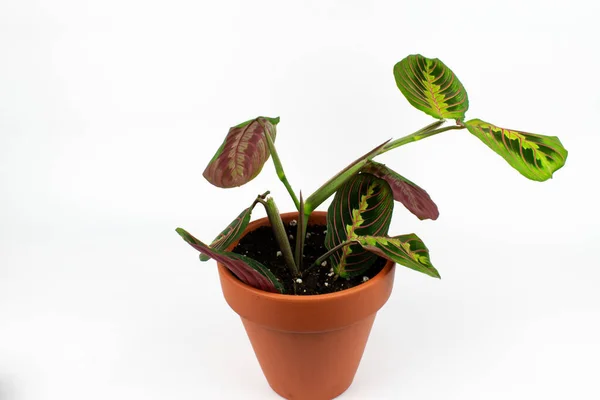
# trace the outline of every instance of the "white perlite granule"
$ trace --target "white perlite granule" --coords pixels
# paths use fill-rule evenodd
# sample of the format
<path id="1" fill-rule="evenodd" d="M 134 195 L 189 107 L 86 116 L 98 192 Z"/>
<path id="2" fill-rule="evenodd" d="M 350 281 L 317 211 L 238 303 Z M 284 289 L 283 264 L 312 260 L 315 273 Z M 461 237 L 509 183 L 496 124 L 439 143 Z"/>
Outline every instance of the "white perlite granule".
<path id="1" fill-rule="evenodd" d="M 281 257 L 282 256 L 282 252 L 281 251 L 277 251 L 276 255 L 277 257 Z"/>
<path id="2" fill-rule="evenodd" d="M 303 282 L 301 278 L 297 278 L 299 279 L 296 279 L 296 283 L 302 284 L 301 283 Z"/>
<path id="3" fill-rule="evenodd" d="M 367 282 L 369 279 L 369 277 L 365 276 L 363 276 L 363 282 Z"/>
<path id="4" fill-rule="evenodd" d="M 323 261 L 321 264 L 321 266 L 325 267 L 327 265 L 327 261 Z"/>
<path id="5" fill-rule="evenodd" d="M 293 227 L 297 225 L 297 220 L 291 220 L 289 223 L 289 225 Z"/>

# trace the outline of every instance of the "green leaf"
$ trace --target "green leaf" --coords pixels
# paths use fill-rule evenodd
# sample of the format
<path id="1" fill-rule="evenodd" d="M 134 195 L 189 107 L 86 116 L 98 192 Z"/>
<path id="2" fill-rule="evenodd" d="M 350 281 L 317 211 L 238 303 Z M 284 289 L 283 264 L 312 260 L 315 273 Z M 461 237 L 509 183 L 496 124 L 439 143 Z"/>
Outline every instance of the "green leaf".
<path id="1" fill-rule="evenodd" d="M 391 237 L 363 236 L 359 236 L 355 239 L 363 248 L 380 256 L 388 259 L 404 266 L 436 278 L 441 278 L 438 272 L 433 266 L 430 261 L 428 249 L 418 236 L 414 234 L 410 234 Z"/>
<path id="2" fill-rule="evenodd" d="M 404 205 L 407 209 L 421 220 L 428 219 L 437 220 L 439 213 L 437 206 L 432 200 L 426 191 L 417 185 L 386 166 L 386 165 L 373 161 L 369 161 L 361 171 L 369 173 L 387 181 L 392 190 L 394 199 Z"/>
<path id="3" fill-rule="evenodd" d="M 272 140 L 275 141 L 276 133 L 276 128 L 279 118 L 259 117 L 240 124 L 231 128 L 224 141 L 204 171 L 203 176 L 212 184 L 218 187 L 229 188 L 240 186 L 254 179 L 260 172 L 263 166 L 270 156 L 265 130 L 267 130 Z"/>
<path id="4" fill-rule="evenodd" d="M 508 162 L 514 168 L 527 178 L 537 181 L 544 181 L 552 177 L 553 173 L 564 166 L 568 152 L 562 145 L 558 137 L 541 135 L 502 128 L 478 119 L 474 119 L 466 122 L 467 129 Z"/>
<path id="5" fill-rule="evenodd" d="M 393 198 L 391 188 L 386 181 L 367 173 L 362 173 L 356 175 L 347 181 L 337 192 L 327 212 L 327 232 L 324 245 L 330 250 L 342 243 L 357 236 L 367 235 L 382 236 L 387 234 L 393 210 Z M 336 275 L 346 278 L 361 274 L 369 268 L 378 257 L 356 245 L 344 246 L 330 257 Z"/>
<path id="6" fill-rule="evenodd" d="M 249 223 L 253 209 L 260 200 L 264 200 L 270 192 L 269 191 L 257 196 L 251 206 L 243 210 L 211 243 L 210 247 L 216 250 L 225 250 L 236 240 L 242 235 Z M 210 257 L 202 253 L 200 255 L 200 261 L 208 261 Z"/>
<path id="7" fill-rule="evenodd" d="M 240 237 L 250 222 L 252 211 L 256 203 L 254 202 L 252 206 L 245 209 L 214 239 L 210 246 L 215 250 L 224 250 L 228 248 L 231 243 L 232 243 Z M 202 252 L 199 257 L 201 261 L 207 261 L 211 258 Z"/>
<path id="8" fill-rule="evenodd" d="M 463 119 L 468 108 L 468 97 L 466 91 L 454 73 L 439 59 L 430 59 L 419 54 L 406 57 L 394 66 L 394 74 L 397 86 L 412 106 L 438 119 Z"/>
<path id="9" fill-rule="evenodd" d="M 234 253 L 221 251 L 213 249 L 194 237 L 182 228 L 177 228 L 176 231 L 187 243 L 197 250 L 209 256 L 226 267 L 243 282 L 258 289 L 270 292 L 283 293 L 283 286 L 270 271 L 270 270 L 259 262 L 248 257 Z"/>

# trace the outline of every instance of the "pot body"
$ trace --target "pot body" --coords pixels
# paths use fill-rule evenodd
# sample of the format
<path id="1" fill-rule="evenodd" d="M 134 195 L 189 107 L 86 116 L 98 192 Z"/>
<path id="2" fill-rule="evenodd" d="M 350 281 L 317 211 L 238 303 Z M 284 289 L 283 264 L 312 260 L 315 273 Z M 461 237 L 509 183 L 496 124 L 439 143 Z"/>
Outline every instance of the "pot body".
<path id="1" fill-rule="evenodd" d="M 242 283 L 225 267 L 219 263 L 219 273 L 224 297 L 232 309 L 240 316 L 263 372 L 271 388 L 284 398 L 296 400 L 330 400 L 344 392 L 352 382 L 363 354 L 368 337 L 377 312 L 390 296 L 394 278 L 394 263 L 388 262 L 380 273 L 365 283 L 353 288 L 330 294 L 307 296 L 284 295 L 265 292 Z M 326 225 L 326 212 L 314 212 L 308 224 Z M 249 224 L 245 234 L 261 226 L 270 225 L 267 217 Z M 281 216 L 285 223 L 297 218 L 298 213 L 288 213 Z"/>

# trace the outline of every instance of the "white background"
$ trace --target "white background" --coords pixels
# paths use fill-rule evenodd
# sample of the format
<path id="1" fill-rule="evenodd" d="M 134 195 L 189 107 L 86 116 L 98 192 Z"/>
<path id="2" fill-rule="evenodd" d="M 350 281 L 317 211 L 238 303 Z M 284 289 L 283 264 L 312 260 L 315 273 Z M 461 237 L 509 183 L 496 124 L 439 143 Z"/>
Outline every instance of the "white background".
<path id="1" fill-rule="evenodd" d="M 276 399 L 263 378 L 239 320 L 222 299 L 214 263 L 199 264 L 196 253 L 173 232 L 180 225 L 208 242 L 262 191 L 270 188 L 282 211 L 293 208 L 270 163 L 248 186 L 224 191 L 211 186 L 200 175 L 231 126 L 259 115 L 281 116 L 276 143 L 293 187 L 307 194 L 363 152 L 389 138 L 403 136 L 433 121 L 410 106 L 396 88 L 391 67 L 406 55 L 416 53 L 441 59 L 457 74 L 468 91 L 471 105 L 468 115 L 510 128 L 558 136 L 570 153 L 566 166 L 545 184 L 526 180 L 467 131 L 453 131 L 391 152 L 379 159 L 425 188 L 441 208 L 439 220 L 421 222 L 397 205 L 391 233 L 418 233 L 427 244 L 442 281 L 399 267 L 394 293 L 378 317 L 354 385 L 341 399 L 599 399 L 600 319 L 600 276 L 598 196 L 599 98 L 598 2 L 574 1 L 283 1 L 59 1 L 1 0 L 0 9 L 0 400 L 141 399 Z"/>

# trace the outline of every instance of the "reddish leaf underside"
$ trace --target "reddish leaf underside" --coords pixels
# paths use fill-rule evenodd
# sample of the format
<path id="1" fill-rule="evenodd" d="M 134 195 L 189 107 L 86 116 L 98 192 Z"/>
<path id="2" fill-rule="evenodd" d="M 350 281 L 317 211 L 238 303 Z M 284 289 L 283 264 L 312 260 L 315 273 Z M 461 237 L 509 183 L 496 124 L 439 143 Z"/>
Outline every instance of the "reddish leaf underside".
<path id="1" fill-rule="evenodd" d="M 387 167 L 386 165 L 372 161 L 369 161 L 361 171 L 370 173 L 388 182 L 392 190 L 393 194 L 395 200 L 403 204 L 407 209 L 421 220 L 427 219 L 436 220 L 439 216 L 439 212 L 438 208 L 426 191 L 414 183 Z"/>
<path id="2" fill-rule="evenodd" d="M 270 292 L 279 293 L 283 293 L 283 287 L 274 275 L 263 265 L 257 261 L 241 255 L 229 252 L 223 252 L 212 249 L 208 246 L 181 228 L 177 228 L 176 231 L 187 243 L 197 250 L 205 254 L 224 265 L 243 282 L 258 289 Z"/>
<path id="3" fill-rule="evenodd" d="M 240 186 L 254 179 L 260 172 L 263 166 L 270 156 L 267 140 L 265 136 L 265 129 L 274 142 L 276 135 L 276 128 L 279 118 L 259 117 L 233 127 L 229 131 L 224 141 L 204 171 L 203 176 L 213 185 L 223 188 L 230 188 Z"/>

